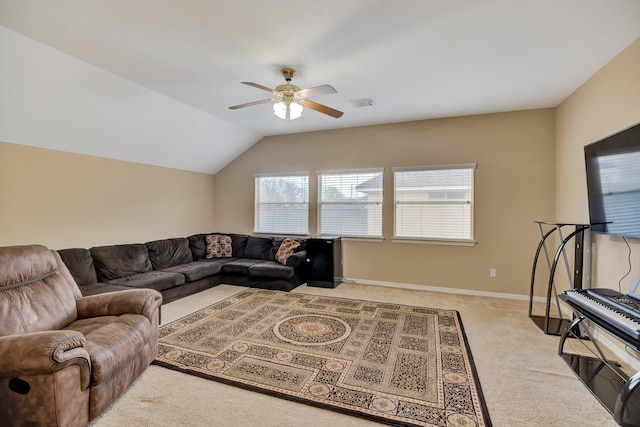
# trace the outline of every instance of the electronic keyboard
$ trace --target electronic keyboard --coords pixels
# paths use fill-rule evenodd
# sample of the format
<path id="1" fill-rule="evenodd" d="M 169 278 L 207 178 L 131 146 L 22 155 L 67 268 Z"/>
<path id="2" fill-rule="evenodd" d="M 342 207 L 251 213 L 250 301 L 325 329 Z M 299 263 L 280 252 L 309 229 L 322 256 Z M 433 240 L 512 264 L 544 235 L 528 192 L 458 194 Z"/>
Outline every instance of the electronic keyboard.
<path id="1" fill-rule="evenodd" d="M 565 300 L 572 303 L 579 308 L 585 310 L 602 322 L 613 326 L 636 340 L 638 345 L 640 345 L 640 300 L 632 296 L 623 294 L 612 289 L 602 288 L 595 288 L 591 289 L 579 289 L 564 291 L 563 294 Z"/>

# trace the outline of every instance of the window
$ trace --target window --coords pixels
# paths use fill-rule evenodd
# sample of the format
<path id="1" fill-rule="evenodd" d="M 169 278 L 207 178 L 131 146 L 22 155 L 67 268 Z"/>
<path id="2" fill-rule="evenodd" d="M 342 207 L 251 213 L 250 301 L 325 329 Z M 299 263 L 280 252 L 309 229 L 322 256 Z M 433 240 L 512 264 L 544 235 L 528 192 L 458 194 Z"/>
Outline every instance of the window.
<path id="1" fill-rule="evenodd" d="M 319 182 L 319 233 L 327 234 L 351 237 L 382 238 L 383 169 L 369 169 L 367 170 L 333 171 L 324 171 L 318 172 Z"/>
<path id="2" fill-rule="evenodd" d="M 401 238 L 473 242 L 474 237 L 473 230 L 473 212 L 474 172 L 476 164 L 440 166 L 415 168 L 394 168 L 394 198 L 395 202 L 394 231 L 394 238 Z"/>
<path id="3" fill-rule="evenodd" d="M 309 208 L 308 173 L 303 174 L 271 175 L 254 175 L 255 181 L 255 201 L 254 232 L 259 233 L 302 234 L 308 234 L 308 212 Z"/>

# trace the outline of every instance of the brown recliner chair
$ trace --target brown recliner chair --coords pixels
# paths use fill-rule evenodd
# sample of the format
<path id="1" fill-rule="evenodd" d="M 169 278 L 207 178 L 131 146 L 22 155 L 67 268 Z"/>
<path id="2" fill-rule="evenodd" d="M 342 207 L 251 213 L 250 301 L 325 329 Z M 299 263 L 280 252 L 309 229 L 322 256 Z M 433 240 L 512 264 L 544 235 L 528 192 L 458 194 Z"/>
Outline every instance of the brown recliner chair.
<path id="1" fill-rule="evenodd" d="M 160 307 L 163 298 L 159 292 L 147 289 L 126 290 L 83 297 L 76 283 L 57 253 L 39 245 L 0 248 L 0 426 L 27 425 L 65 426 L 83 426 L 98 415 L 133 382 L 148 366 L 157 354 Z"/>

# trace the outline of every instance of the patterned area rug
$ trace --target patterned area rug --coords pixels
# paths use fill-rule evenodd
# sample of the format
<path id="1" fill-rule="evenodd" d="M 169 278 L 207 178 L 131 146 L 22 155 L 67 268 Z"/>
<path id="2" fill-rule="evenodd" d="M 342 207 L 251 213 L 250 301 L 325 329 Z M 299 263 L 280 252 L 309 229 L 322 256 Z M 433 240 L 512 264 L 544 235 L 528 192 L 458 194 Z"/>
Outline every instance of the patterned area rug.
<path id="1" fill-rule="evenodd" d="M 459 315 L 456 311 L 272 291 L 250 289 L 162 327 L 160 333 L 159 353 L 155 364 L 210 379 L 394 425 L 409 426 L 487 426 L 491 425 Z"/>

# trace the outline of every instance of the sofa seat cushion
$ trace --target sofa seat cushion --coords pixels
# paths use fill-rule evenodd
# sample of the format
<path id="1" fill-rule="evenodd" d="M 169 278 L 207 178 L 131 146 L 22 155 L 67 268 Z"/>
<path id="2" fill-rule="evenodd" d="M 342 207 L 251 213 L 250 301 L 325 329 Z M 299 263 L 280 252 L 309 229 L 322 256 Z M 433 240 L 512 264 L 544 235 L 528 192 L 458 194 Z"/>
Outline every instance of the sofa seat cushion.
<path id="1" fill-rule="evenodd" d="M 248 275 L 250 267 L 263 261 L 256 259 L 243 258 L 239 258 L 232 261 L 222 264 L 222 272 L 224 273 L 237 274 Z"/>
<path id="2" fill-rule="evenodd" d="M 214 261 L 197 261 L 172 267 L 162 270 L 164 272 L 170 272 L 183 274 L 185 276 L 186 282 L 192 282 L 211 276 L 219 274 L 222 268 L 222 264 Z"/>
<path id="3" fill-rule="evenodd" d="M 104 316 L 77 320 L 68 325 L 65 329 L 80 332 L 85 336 L 86 340 L 85 348 L 89 354 L 92 367 L 92 374 L 91 383 L 92 387 L 108 379 L 117 371 L 127 366 L 129 361 L 135 358 L 144 346 L 152 340 L 153 329 L 148 319 L 140 314 L 127 314 L 118 316 Z"/>
<path id="4" fill-rule="evenodd" d="M 288 280 L 294 277 L 294 267 L 286 266 L 274 261 L 263 261 L 249 267 L 249 277 L 257 277 Z"/>
<path id="5" fill-rule="evenodd" d="M 91 283 L 79 286 L 81 292 L 83 296 L 88 296 L 102 293 L 118 291 L 132 289 L 121 285 L 115 285 L 104 283 Z"/>
<path id="6" fill-rule="evenodd" d="M 185 276 L 179 273 L 159 271 L 153 271 L 120 278 L 108 281 L 107 283 L 112 284 L 125 286 L 131 288 L 148 288 L 161 291 L 175 287 L 186 283 Z"/>

